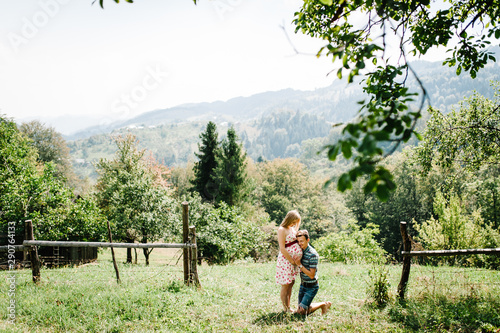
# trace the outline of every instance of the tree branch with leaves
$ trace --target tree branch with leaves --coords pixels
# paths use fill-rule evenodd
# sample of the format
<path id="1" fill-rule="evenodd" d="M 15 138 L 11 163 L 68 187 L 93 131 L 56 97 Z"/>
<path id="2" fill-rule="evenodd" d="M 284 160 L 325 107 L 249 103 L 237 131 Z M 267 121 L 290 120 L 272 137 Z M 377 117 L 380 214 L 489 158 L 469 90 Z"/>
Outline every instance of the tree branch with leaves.
<path id="1" fill-rule="evenodd" d="M 497 86 L 496 98 L 491 100 L 476 93 L 460 103 L 459 108 L 445 115 L 438 110 L 433 108 L 429 109 L 431 116 L 424 134 L 424 139 L 416 150 L 418 159 L 425 173 L 429 173 L 434 163 L 443 168 L 450 168 L 458 164 L 470 171 L 475 171 L 486 165 L 500 165 L 500 90 Z"/>
<path id="2" fill-rule="evenodd" d="M 363 176 L 370 178 L 364 188 L 365 193 L 375 192 L 381 201 L 388 200 L 390 192 L 396 185 L 390 172 L 378 163 L 396 150 L 401 143 L 406 142 L 414 135 L 421 138 L 414 128 L 428 99 L 426 91 L 408 61 L 408 55 L 419 56 L 438 46 L 451 47 L 448 51 L 449 56 L 443 64 L 457 67 L 457 74 L 466 71 L 474 78 L 487 62 L 495 59 L 487 50 L 491 38 L 500 38 L 498 23 L 500 15 L 499 3 L 495 1 L 432 2 L 428 0 L 413 1 L 357 0 L 305 0 L 301 10 L 295 14 L 296 32 L 300 31 L 312 37 L 325 40 L 327 44 L 318 51 L 317 56 L 325 55 L 341 65 L 337 70 L 339 80 L 346 74 L 348 83 L 353 83 L 356 77 L 361 77 L 368 100 L 360 102 L 361 107 L 356 118 L 344 126 L 341 139 L 325 147 L 329 160 L 335 160 L 341 153 L 344 158 L 353 160 L 354 166 L 337 179 L 337 188 L 342 191 L 352 188 L 352 182 Z M 413 75 L 420 84 L 420 107 L 410 107 L 415 100 L 416 94 L 409 91 L 406 82 L 409 75 Z M 456 45 L 452 46 L 453 38 L 457 39 Z M 389 47 L 394 47 L 395 55 Z"/>

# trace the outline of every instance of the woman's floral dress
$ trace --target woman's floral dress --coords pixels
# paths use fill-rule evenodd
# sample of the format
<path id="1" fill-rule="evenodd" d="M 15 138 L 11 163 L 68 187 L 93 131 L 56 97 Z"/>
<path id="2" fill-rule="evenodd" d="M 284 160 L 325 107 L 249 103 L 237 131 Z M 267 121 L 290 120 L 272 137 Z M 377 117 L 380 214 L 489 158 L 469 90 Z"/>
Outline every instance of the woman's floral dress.
<path id="1" fill-rule="evenodd" d="M 295 279 L 299 272 L 299 268 L 288 261 L 280 251 L 278 256 L 276 270 L 276 283 L 282 285 L 288 284 L 292 283 Z M 287 252 L 293 257 L 298 255 L 302 257 L 302 250 L 297 242 L 295 244 L 286 247 Z M 292 228 L 290 228 L 291 232 L 286 236 L 285 241 L 285 245 L 289 244 L 296 241 L 296 231 Z"/>

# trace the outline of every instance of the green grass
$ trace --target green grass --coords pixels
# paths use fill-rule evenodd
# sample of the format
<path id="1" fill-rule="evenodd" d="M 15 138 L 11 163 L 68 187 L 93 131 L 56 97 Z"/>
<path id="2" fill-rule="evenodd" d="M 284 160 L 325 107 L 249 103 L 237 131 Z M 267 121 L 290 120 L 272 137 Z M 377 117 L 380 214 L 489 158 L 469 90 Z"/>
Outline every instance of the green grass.
<path id="1" fill-rule="evenodd" d="M 413 264 L 406 303 L 401 304 L 393 300 L 386 308 L 379 309 L 371 305 L 366 295 L 369 265 L 351 265 L 320 263 L 320 290 L 315 301 L 332 301 L 331 311 L 322 317 L 319 313 L 306 317 L 281 313 L 279 289 L 274 280 L 275 263 L 237 263 L 227 266 L 200 266 L 199 273 L 202 290 L 183 286 L 182 260 L 176 265 L 180 252 L 154 249 L 150 266 L 146 268 L 141 260 L 138 265 L 124 265 L 124 251 L 118 251 L 121 284 L 117 284 L 109 252 L 100 254 L 98 263 L 57 269 L 42 269 L 40 285 L 32 284 L 30 270 L 16 271 L 16 322 L 13 326 L 7 322 L 8 287 L 6 283 L 1 283 L 0 298 L 1 331 L 12 332 L 266 332 L 453 332 L 497 332 L 500 328 L 500 275 L 497 271 L 444 267 L 424 267 Z M 401 272 L 401 266 L 389 266 L 390 289 L 394 297 Z M 298 288 L 296 284 L 292 296 L 295 304 Z M 1 276 L 4 281 L 11 273 L 2 271 Z"/>

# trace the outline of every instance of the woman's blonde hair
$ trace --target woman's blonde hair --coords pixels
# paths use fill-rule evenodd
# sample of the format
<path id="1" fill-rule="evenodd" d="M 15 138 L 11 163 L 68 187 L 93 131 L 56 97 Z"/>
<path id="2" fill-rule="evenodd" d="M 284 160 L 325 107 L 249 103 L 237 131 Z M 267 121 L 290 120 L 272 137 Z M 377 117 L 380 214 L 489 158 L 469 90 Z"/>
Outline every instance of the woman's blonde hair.
<path id="1" fill-rule="evenodd" d="M 280 226 L 284 227 L 288 227 L 293 224 L 294 221 L 302 219 L 301 218 L 301 217 L 297 210 L 291 210 L 293 211 L 289 211 L 280 225 Z"/>

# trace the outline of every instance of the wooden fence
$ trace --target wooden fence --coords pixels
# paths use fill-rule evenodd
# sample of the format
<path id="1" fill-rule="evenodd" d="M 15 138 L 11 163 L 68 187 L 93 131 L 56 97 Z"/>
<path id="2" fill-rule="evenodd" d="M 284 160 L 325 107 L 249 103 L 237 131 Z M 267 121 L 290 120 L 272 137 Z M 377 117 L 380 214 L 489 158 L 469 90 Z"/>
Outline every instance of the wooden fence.
<path id="1" fill-rule="evenodd" d="M 482 254 L 500 254 L 500 248 L 472 249 L 443 250 L 423 251 L 411 251 L 411 241 L 407 229 L 407 222 L 400 222 L 400 230 L 403 241 L 403 250 L 401 253 L 403 257 L 403 266 L 401 279 L 397 291 L 399 299 L 403 301 L 409 278 L 411 266 L 411 257 L 418 256 L 450 256 L 459 255 Z"/>
<path id="2" fill-rule="evenodd" d="M 28 251 L 31 262 L 32 275 L 34 284 L 40 282 L 40 270 L 41 262 L 38 253 L 38 246 L 53 247 L 81 247 L 86 248 L 90 247 L 101 248 L 111 248 L 114 266 L 118 282 L 120 281 L 119 274 L 114 255 L 113 248 L 183 248 L 183 255 L 184 283 L 187 285 L 194 285 L 200 288 L 200 284 L 197 271 L 197 255 L 196 234 L 194 226 L 189 226 L 189 206 L 187 202 L 182 202 L 183 210 L 182 214 L 183 226 L 183 243 L 116 243 L 112 242 L 111 233 L 109 234 L 110 238 L 110 242 L 80 242 L 35 240 L 33 236 L 33 226 L 31 220 L 25 221 L 27 239 L 23 241 L 23 245 L 17 245 L 1 246 L 0 251 Z"/>

